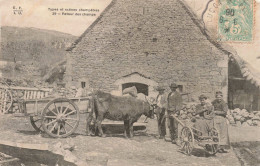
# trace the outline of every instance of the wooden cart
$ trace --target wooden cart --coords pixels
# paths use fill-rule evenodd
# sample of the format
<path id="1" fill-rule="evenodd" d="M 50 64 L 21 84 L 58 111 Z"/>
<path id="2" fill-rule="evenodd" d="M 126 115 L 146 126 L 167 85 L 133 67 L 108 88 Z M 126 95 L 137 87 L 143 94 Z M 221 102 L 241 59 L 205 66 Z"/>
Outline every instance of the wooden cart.
<path id="1" fill-rule="evenodd" d="M 43 131 L 52 137 L 66 137 L 74 133 L 78 126 L 80 119 L 80 111 L 87 111 L 89 105 L 90 97 L 82 97 L 80 98 L 60 98 L 52 99 L 54 98 L 33 99 L 24 101 L 24 106 L 26 111 L 26 115 L 30 116 L 30 121 L 33 127 L 37 131 Z"/>
<path id="2" fill-rule="evenodd" d="M 177 117 L 173 115 L 171 115 L 178 123 L 179 126 L 180 124 L 182 128 L 179 136 L 181 147 L 181 149 L 185 154 L 190 155 L 196 144 L 197 145 L 202 147 L 211 155 L 213 155 L 217 153 L 218 152 L 219 142 L 219 132 L 214 128 L 210 130 L 209 136 L 202 136 L 202 132 L 192 126 L 193 123 L 189 121 L 190 122 L 186 123 L 182 121 Z"/>

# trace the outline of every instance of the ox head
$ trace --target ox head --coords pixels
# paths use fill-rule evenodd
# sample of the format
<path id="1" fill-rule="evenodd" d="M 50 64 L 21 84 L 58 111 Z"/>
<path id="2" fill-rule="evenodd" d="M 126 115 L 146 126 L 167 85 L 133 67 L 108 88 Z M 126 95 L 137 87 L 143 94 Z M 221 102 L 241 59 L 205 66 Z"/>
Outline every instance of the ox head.
<path id="1" fill-rule="evenodd" d="M 156 108 L 158 106 L 154 103 L 153 98 L 148 99 L 150 98 L 145 98 L 146 100 L 149 104 L 149 111 L 147 115 L 146 116 L 152 119 L 154 119 L 154 115 L 155 111 L 154 111 Z"/>

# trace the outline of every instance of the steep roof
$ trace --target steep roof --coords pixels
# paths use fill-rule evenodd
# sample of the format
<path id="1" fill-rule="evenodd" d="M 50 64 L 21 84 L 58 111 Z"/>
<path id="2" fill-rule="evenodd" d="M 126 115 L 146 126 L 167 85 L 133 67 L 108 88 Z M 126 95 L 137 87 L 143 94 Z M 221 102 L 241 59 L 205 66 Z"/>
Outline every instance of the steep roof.
<path id="1" fill-rule="evenodd" d="M 225 53 L 228 54 L 230 54 L 230 52 L 226 50 L 223 46 L 213 39 L 209 33 L 210 32 L 205 29 L 204 30 L 204 25 L 202 21 L 198 18 L 191 8 L 190 8 L 186 2 L 181 0 L 177 0 L 182 6 L 183 8 L 189 15 L 195 24 L 200 30 L 205 37 L 214 45 L 219 49 Z M 74 42 L 72 44 L 70 47 L 68 47 L 66 51 L 72 51 L 76 46 L 91 30 L 101 19 L 113 6 L 118 1 L 116 0 L 112 0 L 110 4 L 109 4 L 95 21 L 90 25 L 78 39 Z"/>
<path id="2" fill-rule="evenodd" d="M 242 59 L 239 55 L 236 54 L 238 53 L 234 53 L 233 55 L 232 53 L 232 56 L 235 60 L 240 69 L 242 74 L 245 79 L 249 81 L 254 85 L 259 88 L 260 88 L 260 72 L 258 71 L 254 68 L 247 62 Z"/>
<path id="3" fill-rule="evenodd" d="M 115 4 L 117 0 L 112 0 L 110 4 L 106 7 L 97 19 L 89 26 L 77 40 L 74 40 L 76 41 L 72 43 L 71 46 L 66 49 L 66 51 L 72 51 L 76 46 L 90 31 L 101 19 L 105 13 L 107 13 L 108 10 Z"/>
<path id="4" fill-rule="evenodd" d="M 251 65 L 246 62 L 241 58 L 239 56 L 233 48 L 228 45 L 224 43 L 217 42 L 211 33 L 205 29 L 204 28 L 203 22 L 198 18 L 191 8 L 187 5 L 185 1 L 181 0 L 174 0 L 176 1 L 180 4 L 185 12 L 189 15 L 193 22 L 198 28 L 202 34 L 206 37 L 207 40 L 211 43 L 218 49 L 230 57 L 234 57 L 234 58 L 237 62 L 242 72 L 244 77 L 249 80 L 255 85 L 259 87 L 260 87 L 260 75 L 256 70 L 251 67 Z M 105 14 L 107 14 L 112 7 L 119 1 L 123 1 L 121 0 L 112 0 L 111 2 L 100 15 L 86 30 L 86 31 L 66 50 L 70 52 L 74 50 L 77 46 L 91 31 L 97 24 L 97 23 L 101 21 Z M 157 3 L 163 3 L 167 1 L 165 0 L 163 1 Z M 167 0 L 170 1 L 174 1 L 172 0 Z"/>

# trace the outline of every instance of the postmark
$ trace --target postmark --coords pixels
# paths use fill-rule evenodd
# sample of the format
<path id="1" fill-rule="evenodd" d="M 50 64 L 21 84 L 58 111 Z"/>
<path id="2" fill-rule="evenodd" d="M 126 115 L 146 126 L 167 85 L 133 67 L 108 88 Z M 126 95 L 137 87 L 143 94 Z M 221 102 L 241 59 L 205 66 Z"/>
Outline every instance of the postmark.
<path id="1" fill-rule="evenodd" d="M 204 26 L 204 29 L 207 29 L 213 32 L 214 30 L 214 33 L 217 29 L 217 20 L 216 22 L 218 15 L 218 9 L 219 3 L 218 5 L 218 0 L 208 0 L 207 4 L 206 4 L 204 9 L 202 13 L 201 14 L 201 18 L 203 22 Z M 216 34 L 215 32 L 214 35 Z"/>
<path id="2" fill-rule="evenodd" d="M 221 41 L 242 42 L 249 42 L 253 40 L 254 14 L 254 0 L 219 0 L 219 4 L 218 23 L 218 40 Z"/>

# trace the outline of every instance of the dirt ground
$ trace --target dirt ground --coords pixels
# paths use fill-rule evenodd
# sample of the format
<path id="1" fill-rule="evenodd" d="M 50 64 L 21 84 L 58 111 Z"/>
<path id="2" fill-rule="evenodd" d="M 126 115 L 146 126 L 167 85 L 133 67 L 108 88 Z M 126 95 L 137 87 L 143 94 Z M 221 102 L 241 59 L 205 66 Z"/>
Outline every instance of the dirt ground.
<path id="1" fill-rule="evenodd" d="M 156 134 L 157 132 L 156 121 L 149 119 L 146 130 L 136 131 L 135 133 L 135 137 L 131 139 L 125 139 L 122 134 L 109 134 L 106 138 L 86 136 L 84 135 L 85 127 L 85 117 L 81 116 L 81 121 L 77 131 L 72 137 L 68 138 L 58 139 L 50 138 L 44 134 L 40 134 L 33 130 L 28 117 L 15 117 L 12 115 L 0 115 L 0 140 L 4 140 L 16 142 L 38 144 L 42 143 L 42 144 L 46 143 L 50 145 L 54 145 L 60 142 L 65 145 L 67 141 L 72 141 L 76 146 L 75 150 L 71 152 L 80 159 L 86 161 L 90 165 L 127 166 L 134 165 L 138 166 L 151 165 L 182 165 L 207 166 L 209 165 L 214 166 L 225 165 L 223 166 L 235 165 L 233 166 L 244 164 L 242 160 L 237 158 L 236 155 L 232 149 L 227 153 L 218 153 L 214 156 L 210 156 L 202 149 L 197 146 L 190 157 L 180 152 L 178 146 L 157 138 Z M 232 128 L 231 137 L 231 141 L 233 141 L 233 145 L 239 148 L 240 144 L 234 144 L 240 141 L 235 138 L 241 133 L 234 132 Z M 255 141 L 255 144 L 259 147 L 260 143 Z"/>
<path id="2" fill-rule="evenodd" d="M 231 144 L 235 153 L 237 156 L 242 166 L 259 166 L 260 164 L 260 127 L 236 127 L 230 126 L 229 131 L 229 133 L 231 137 Z"/>

